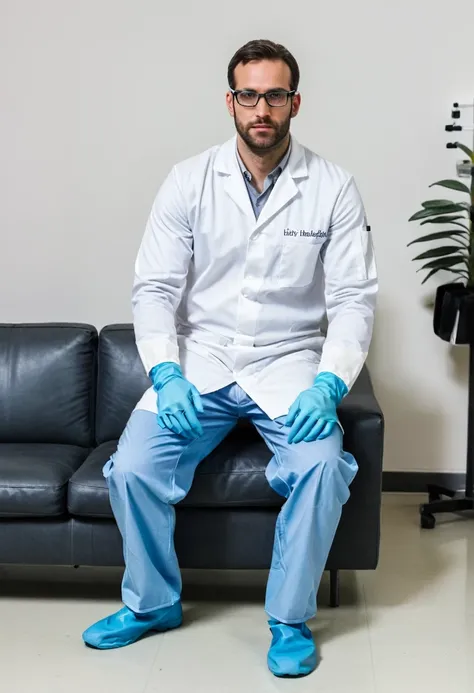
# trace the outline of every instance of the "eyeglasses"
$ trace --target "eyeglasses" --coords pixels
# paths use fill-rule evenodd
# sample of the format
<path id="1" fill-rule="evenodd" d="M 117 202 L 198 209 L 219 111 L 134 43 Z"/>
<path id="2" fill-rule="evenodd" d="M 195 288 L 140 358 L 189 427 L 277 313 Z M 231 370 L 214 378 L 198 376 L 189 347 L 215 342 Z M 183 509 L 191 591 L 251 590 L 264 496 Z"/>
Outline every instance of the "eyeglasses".
<path id="1" fill-rule="evenodd" d="M 289 91 L 283 90 L 274 90 L 263 93 L 259 93 L 251 90 L 236 90 L 230 89 L 231 92 L 241 106 L 248 108 L 255 108 L 263 96 L 267 104 L 271 107 L 283 107 L 287 105 L 288 99 L 296 94 L 296 90 Z"/>

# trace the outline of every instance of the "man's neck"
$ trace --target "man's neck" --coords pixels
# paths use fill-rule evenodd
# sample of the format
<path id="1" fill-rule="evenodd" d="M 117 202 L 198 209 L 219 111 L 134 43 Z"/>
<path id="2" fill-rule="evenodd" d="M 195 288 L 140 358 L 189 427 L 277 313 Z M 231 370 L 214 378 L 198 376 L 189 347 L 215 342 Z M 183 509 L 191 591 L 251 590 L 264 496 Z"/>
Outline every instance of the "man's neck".
<path id="1" fill-rule="evenodd" d="M 252 176 L 252 182 L 259 191 L 263 190 L 264 181 L 268 175 L 278 164 L 283 158 L 288 148 L 290 141 L 290 135 L 288 134 L 284 141 L 276 148 L 268 152 L 257 154 L 251 150 L 240 136 L 238 136 L 237 145 L 239 154 L 245 166 Z"/>

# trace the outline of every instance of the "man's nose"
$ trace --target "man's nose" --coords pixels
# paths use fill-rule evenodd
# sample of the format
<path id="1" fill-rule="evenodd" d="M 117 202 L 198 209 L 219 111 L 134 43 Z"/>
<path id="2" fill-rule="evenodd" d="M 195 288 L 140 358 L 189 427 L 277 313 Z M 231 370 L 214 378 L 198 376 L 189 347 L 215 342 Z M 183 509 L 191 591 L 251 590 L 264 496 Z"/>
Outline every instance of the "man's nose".
<path id="1" fill-rule="evenodd" d="M 271 109 L 268 105 L 264 97 L 261 97 L 258 103 L 255 107 L 255 114 L 259 116 L 260 117 L 262 117 L 270 115 Z"/>

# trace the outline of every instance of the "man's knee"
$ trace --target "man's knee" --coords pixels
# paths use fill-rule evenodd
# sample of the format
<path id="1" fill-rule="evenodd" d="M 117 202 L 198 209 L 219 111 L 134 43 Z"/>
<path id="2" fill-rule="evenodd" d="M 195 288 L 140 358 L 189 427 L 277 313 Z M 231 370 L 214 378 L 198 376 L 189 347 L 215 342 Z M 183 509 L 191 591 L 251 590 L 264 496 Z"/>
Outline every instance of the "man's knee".
<path id="1" fill-rule="evenodd" d="M 110 490 L 122 497 L 136 497 L 144 495 L 152 496 L 158 501 L 171 504 L 181 499 L 174 496 L 175 486 L 172 482 L 172 478 L 166 465 L 161 465 L 152 451 L 144 445 L 137 445 L 135 449 L 119 448 L 106 464 L 103 470 L 103 474 L 106 479 Z"/>
<path id="2" fill-rule="evenodd" d="M 321 486 L 338 489 L 338 494 L 342 502 L 346 502 L 348 495 L 348 487 L 352 481 L 357 471 L 357 465 L 353 456 L 342 451 L 339 445 L 326 446 L 322 447 L 311 443 L 295 445 L 287 459 L 278 469 L 278 474 L 288 490 L 292 489 L 301 484 L 314 486 L 315 490 Z"/>
<path id="3" fill-rule="evenodd" d="M 328 467 L 329 471 L 334 468 L 336 464 L 332 458 L 327 459 L 322 459 L 303 450 L 305 443 L 300 443 L 293 446 L 283 454 L 273 457 L 266 469 L 266 476 L 270 485 L 276 492 L 287 498 L 297 484 L 304 484 L 322 474 L 325 467 Z"/>
<path id="4" fill-rule="evenodd" d="M 156 422 L 156 416 L 149 412 L 138 411 L 132 414 L 119 440 L 116 452 L 112 454 L 109 460 L 104 467 L 103 472 L 106 478 L 112 474 L 129 475 L 146 474 L 147 468 L 151 466 L 153 459 L 156 455 L 156 446 L 153 445 Z"/>
<path id="5" fill-rule="evenodd" d="M 112 474 L 117 475 L 129 476 L 133 477 L 144 473 L 150 464 L 150 454 L 141 446 L 137 445 L 133 451 L 128 445 L 126 448 L 118 448 L 116 452 L 112 454 L 109 460 L 104 467 L 103 473 L 106 478 Z"/>
<path id="6" fill-rule="evenodd" d="M 335 428 L 331 434 L 326 438 L 308 442 L 303 441 L 299 443 L 287 446 L 287 455 L 289 459 L 289 466 L 298 470 L 302 473 L 315 472 L 315 471 L 331 473 L 337 471 L 338 467 L 338 463 L 342 453 L 342 436 L 339 428 Z"/>
<path id="7" fill-rule="evenodd" d="M 304 477 L 315 476 L 325 476 L 337 474 L 339 471 L 339 458 L 337 452 L 331 456 L 317 456 L 308 452 L 300 452 L 291 457 L 289 467 L 289 473 L 294 475 L 294 479 L 300 479 Z"/>

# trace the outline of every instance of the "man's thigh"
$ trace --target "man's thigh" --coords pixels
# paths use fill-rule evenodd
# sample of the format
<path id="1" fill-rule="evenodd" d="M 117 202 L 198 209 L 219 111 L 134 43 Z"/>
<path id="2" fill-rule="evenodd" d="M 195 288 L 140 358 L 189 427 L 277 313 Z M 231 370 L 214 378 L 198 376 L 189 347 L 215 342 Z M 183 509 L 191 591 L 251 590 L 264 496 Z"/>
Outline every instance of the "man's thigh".
<path id="1" fill-rule="evenodd" d="M 168 429 L 159 427 L 156 413 L 144 410 L 135 410 L 131 415 L 118 443 L 117 450 L 103 468 L 104 477 L 108 478 L 112 472 L 133 475 L 140 478 L 143 482 L 152 482 L 161 498 L 170 502 L 176 502 L 185 496 L 189 489 L 196 467 L 223 439 L 236 424 L 238 418 L 225 399 L 225 391 L 220 391 L 201 396 L 204 412 L 197 415 L 204 431 L 200 437 L 191 439 L 177 434 Z"/>
<path id="2" fill-rule="evenodd" d="M 357 470 L 357 465 L 353 456 L 343 452 L 343 435 L 340 427 L 336 425 L 331 434 L 326 438 L 309 442 L 288 443 L 290 428 L 284 424 L 285 416 L 273 420 L 264 415 L 256 417 L 254 424 L 273 455 L 266 469 L 266 475 L 269 482 L 274 489 L 287 498 L 298 478 L 321 465 L 331 465 L 337 468 L 342 474 L 345 480 L 350 484 Z"/>
<path id="3" fill-rule="evenodd" d="M 274 420 L 266 416 L 261 416 L 254 420 L 254 424 L 270 449 L 279 459 L 281 464 L 296 465 L 300 467 L 304 460 L 313 461 L 317 459 L 326 459 L 339 456 L 342 452 L 343 437 L 340 427 L 336 425 L 331 434 L 326 438 L 309 442 L 289 443 L 288 438 L 290 427 L 284 424 L 286 416 L 281 416 Z"/>

